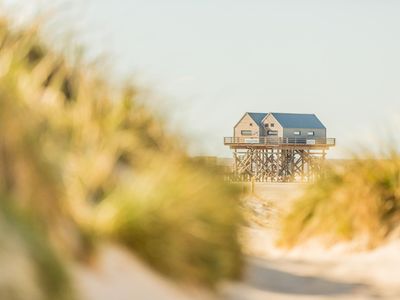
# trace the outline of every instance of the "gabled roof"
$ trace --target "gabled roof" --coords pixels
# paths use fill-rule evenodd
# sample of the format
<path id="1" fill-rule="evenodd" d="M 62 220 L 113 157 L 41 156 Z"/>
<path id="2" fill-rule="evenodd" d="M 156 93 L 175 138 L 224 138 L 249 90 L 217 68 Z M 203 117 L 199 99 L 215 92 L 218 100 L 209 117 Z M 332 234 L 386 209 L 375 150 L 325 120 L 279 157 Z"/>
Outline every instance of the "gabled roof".
<path id="1" fill-rule="evenodd" d="M 316 116 L 315 114 L 305 114 L 285 113 L 271 113 L 279 123 L 280 123 L 283 128 L 308 128 L 313 129 L 311 128 L 320 129 L 325 129 L 325 127 L 321 122 Z"/>
<path id="2" fill-rule="evenodd" d="M 255 121 L 258 126 L 260 126 L 261 125 L 263 120 L 267 115 L 267 113 L 259 113 L 251 112 L 247 112 L 251 118 Z"/>
<path id="3" fill-rule="evenodd" d="M 234 127 L 235 129 L 237 125 L 240 124 L 240 123 L 247 114 L 251 117 L 254 122 L 260 127 L 264 118 L 269 114 L 267 113 L 262 113 L 246 112 L 239 121 L 238 121 Z"/>

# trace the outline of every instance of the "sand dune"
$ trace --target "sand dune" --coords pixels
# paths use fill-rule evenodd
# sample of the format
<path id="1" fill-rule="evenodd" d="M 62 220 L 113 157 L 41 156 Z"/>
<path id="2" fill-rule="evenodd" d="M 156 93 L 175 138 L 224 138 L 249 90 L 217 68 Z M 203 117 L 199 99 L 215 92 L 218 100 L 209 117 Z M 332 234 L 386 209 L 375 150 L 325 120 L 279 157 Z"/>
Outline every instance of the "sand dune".
<path id="1" fill-rule="evenodd" d="M 400 241 L 393 241 L 373 251 L 367 252 L 356 252 L 352 244 L 341 244 L 329 249 L 325 249 L 316 241 L 288 251 L 277 248 L 274 243 L 279 229 L 279 214 L 286 210 L 290 204 L 302 191 L 304 185 L 284 184 L 258 184 L 255 190 L 256 196 L 248 199 L 255 215 L 259 214 L 261 219 L 265 215 L 270 222 L 263 225 L 258 222 L 250 222 L 244 231 L 244 243 L 248 256 L 247 271 L 244 281 L 239 284 L 229 284 L 224 287 L 224 295 L 226 299 L 234 300 L 283 299 L 400 299 Z"/>
<path id="2" fill-rule="evenodd" d="M 400 299 L 400 241 L 393 241 L 371 252 L 355 252 L 352 244 L 341 244 L 326 250 L 317 242 L 307 244 L 289 251 L 276 247 L 274 242 L 279 230 L 279 216 L 302 191 L 303 185 L 287 184 L 258 184 L 256 188 L 256 196 L 247 198 L 248 204 L 256 217 L 243 230 L 243 241 L 248 258 L 245 276 L 242 282 L 231 282 L 223 284 L 219 295 L 212 295 L 203 291 L 184 288 L 152 271 L 138 259 L 123 249 L 108 245 L 101 249 L 96 263 L 89 267 L 75 266 L 75 275 L 77 286 L 84 299 L 93 300 L 106 300 L 110 299 L 127 300 L 135 299 L 180 300 L 198 299 L 255 300 L 275 299 L 279 300 L 300 299 Z"/>
<path id="3" fill-rule="evenodd" d="M 182 287 L 156 273 L 126 250 L 112 245 L 107 245 L 100 250 L 96 261 L 92 265 L 84 267 L 80 265 L 75 266 L 74 271 L 76 286 L 83 299 L 88 300 L 108 300 L 112 299 L 121 300 L 130 300 L 134 299 L 141 300 L 189 300 L 212 299 L 215 298 L 205 292 Z"/>

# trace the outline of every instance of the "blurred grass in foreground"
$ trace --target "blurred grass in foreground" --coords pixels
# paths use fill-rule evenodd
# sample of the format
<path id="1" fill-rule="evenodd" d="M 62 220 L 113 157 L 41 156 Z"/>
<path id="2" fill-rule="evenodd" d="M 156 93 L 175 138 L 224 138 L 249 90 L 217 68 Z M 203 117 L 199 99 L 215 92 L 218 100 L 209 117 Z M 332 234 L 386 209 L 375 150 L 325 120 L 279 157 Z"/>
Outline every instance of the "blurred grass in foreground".
<path id="1" fill-rule="evenodd" d="M 362 248 L 366 249 L 376 247 L 392 236 L 398 237 L 400 228 L 400 156 L 396 151 L 392 151 L 383 158 L 378 158 L 373 155 L 361 158 L 357 157 L 340 166 L 334 166 L 328 167 L 321 178 L 309 186 L 304 194 L 294 205 L 291 211 L 283 220 L 283 229 L 279 243 L 284 246 L 293 246 L 315 237 L 321 238 L 326 244 L 331 245 L 337 242 L 353 240 Z"/>
<path id="2" fill-rule="evenodd" d="M 1 196 L 0 208 L 0 259 L 1 265 L 0 276 L 0 299 L 15 300 L 32 299 L 30 300 L 76 299 L 73 290 L 70 285 L 70 280 L 66 271 L 65 266 L 60 256 L 56 254 L 45 237 L 43 237 L 36 223 L 32 221 L 30 217 L 9 207 Z"/>
<path id="3" fill-rule="evenodd" d="M 36 27 L 13 31 L 6 19 L 0 19 L 0 193 L 2 202 L 28 216 L 52 251 L 64 259 L 85 261 L 94 257 L 97 243 L 110 240 L 123 244 L 140 256 L 156 269 L 170 276 L 189 282 L 212 286 L 222 279 L 240 276 L 242 261 L 238 235 L 241 218 L 238 206 L 239 193 L 235 188 L 221 181 L 218 170 L 188 157 L 178 136 L 165 132 L 163 121 L 137 100 L 137 89 L 129 85 L 123 88 L 114 86 L 94 67 L 53 52 L 40 37 Z M 0 295 L 5 286 L 0 279 Z M 7 212 L 0 214 L 0 222 Z M 53 272 L 50 265 L 46 272 Z"/>

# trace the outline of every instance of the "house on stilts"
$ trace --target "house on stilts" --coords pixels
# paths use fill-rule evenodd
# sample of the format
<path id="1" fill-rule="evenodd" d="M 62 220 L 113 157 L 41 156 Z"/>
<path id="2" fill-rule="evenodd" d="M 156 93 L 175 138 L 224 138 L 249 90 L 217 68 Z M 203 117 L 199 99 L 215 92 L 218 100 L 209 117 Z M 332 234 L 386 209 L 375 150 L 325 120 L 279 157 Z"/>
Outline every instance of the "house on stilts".
<path id="1" fill-rule="evenodd" d="M 315 114 L 279 113 L 262 113 L 246 112 L 234 127 L 233 137 L 224 137 L 224 144 L 233 150 L 234 162 L 231 180 L 244 181 L 249 180 L 279 182 L 308 181 L 318 177 L 328 149 L 336 145 L 336 139 L 327 137 L 327 129 Z"/>

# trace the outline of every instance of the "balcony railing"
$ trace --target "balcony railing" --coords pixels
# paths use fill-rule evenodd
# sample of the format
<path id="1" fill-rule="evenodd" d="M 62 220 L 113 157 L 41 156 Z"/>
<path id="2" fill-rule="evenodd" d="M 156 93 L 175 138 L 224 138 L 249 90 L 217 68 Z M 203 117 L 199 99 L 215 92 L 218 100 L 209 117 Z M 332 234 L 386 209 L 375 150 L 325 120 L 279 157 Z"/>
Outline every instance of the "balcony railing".
<path id="1" fill-rule="evenodd" d="M 324 146 L 336 146 L 336 138 L 314 138 L 316 139 L 308 138 L 293 138 L 271 137 L 224 137 L 224 144 L 227 145 L 243 144 L 244 145 L 307 145 L 312 146 L 317 145 Z"/>

